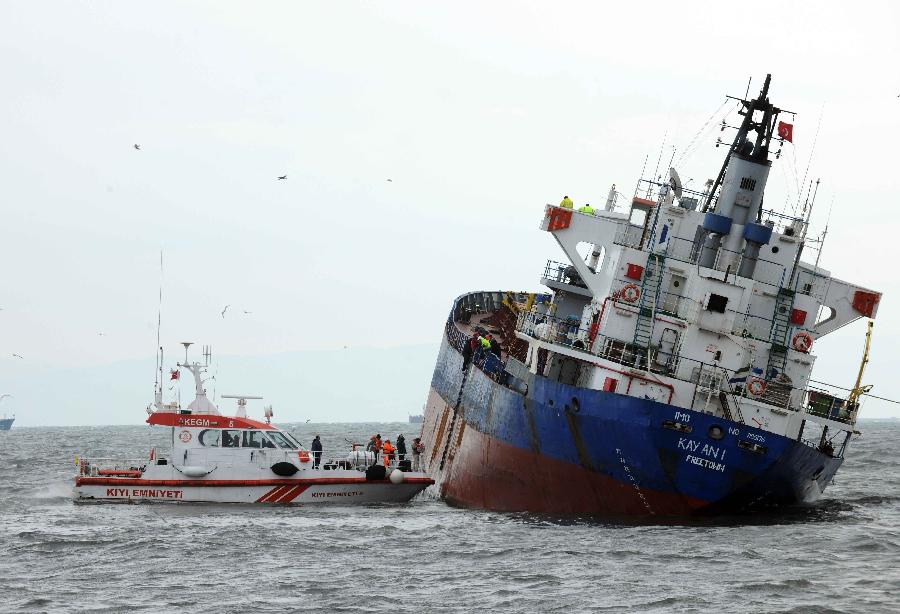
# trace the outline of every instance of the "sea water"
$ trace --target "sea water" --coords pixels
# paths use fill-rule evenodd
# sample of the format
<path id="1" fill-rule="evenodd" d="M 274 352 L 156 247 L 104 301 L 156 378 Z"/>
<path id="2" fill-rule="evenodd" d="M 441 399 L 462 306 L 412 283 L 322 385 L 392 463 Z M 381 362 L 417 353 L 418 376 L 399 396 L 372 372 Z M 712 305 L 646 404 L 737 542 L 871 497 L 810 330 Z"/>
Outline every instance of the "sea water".
<path id="1" fill-rule="evenodd" d="M 900 423 L 861 422 L 862 436 L 855 440 L 835 481 L 816 504 L 732 517 L 679 521 L 574 518 L 564 519 L 451 508 L 425 492 L 408 505 L 332 506 L 271 506 L 184 504 L 76 504 L 71 499 L 76 453 L 96 457 L 147 457 L 151 447 L 165 446 L 166 430 L 139 426 L 60 428 L 15 428 L 0 435 L 0 612 L 388 612 L 393 613 L 494 611 L 499 612 L 898 612 L 900 603 Z M 346 453 L 346 439 L 361 442 L 377 432 L 393 440 L 402 432 L 410 445 L 421 425 L 395 424 L 305 424 L 288 427 L 306 444 L 319 433 L 327 449 Z"/>

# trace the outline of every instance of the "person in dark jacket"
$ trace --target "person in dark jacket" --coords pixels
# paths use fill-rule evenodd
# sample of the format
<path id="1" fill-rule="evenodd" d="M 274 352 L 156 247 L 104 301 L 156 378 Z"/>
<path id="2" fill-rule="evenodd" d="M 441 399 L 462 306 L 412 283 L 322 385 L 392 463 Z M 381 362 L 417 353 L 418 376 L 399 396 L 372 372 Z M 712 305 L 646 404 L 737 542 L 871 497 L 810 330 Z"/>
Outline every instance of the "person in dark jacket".
<path id="1" fill-rule="evenodd" d="M 473 337 L 465 343 L 462 351 L 463 359 L 462 371 L 465 371 L 471 361 L 476 349 L 478 346 L 478 333 L 473 333 Z"/>
<path id="2" fill-rule="evenodd" d="M 311 445 L 311 450 L 313 454 L 313 458 L 314 462 L 313 467 L 315 469 L 319 468 L 320 463 L 322 454 L 322 446 L 319 435 L 316 435 Z"/>
<path id="3" fill-rule="evenodd" d="M 403 434 L 399 434 L 396 440 L 396 449 L 397 453 L 398 461 L 403 461 L 407 452 L 405 440 Z"/>
<path id="4" fill-rule="evenodd" d="M 499 342 L 491 333 L 486 336 L 490 343 L 490 351 L 498 357 L 496 358 L 501 358 L 501 346 Z"/>

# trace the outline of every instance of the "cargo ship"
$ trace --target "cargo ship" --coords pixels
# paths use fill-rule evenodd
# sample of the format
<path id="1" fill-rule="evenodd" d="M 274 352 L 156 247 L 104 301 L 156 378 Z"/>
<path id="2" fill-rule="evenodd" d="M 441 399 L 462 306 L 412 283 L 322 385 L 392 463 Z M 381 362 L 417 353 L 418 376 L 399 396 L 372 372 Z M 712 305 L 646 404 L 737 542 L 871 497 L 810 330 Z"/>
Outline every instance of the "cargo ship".
<path id="1" fill-rule="evenodd" d="M 5 412 L 1 418 L 0 416 L 0 431 L 10 431 L 15 420 L 15 416 L 9 417 Z M 13 395 L 8 394 L 0 395 L 0 402 Z"/>
<path id="2" fill-rule="evenodd" d="M 817 245 L 808 234 L 812 200 L 808 197 L 799 217 L 764 208 L 763 195 L 772 164 L 794 133 L 789 114 L 769 101 L 770 75 L 757 98 L 734 98 L 741 119 L 734 136 L 718 174 L 700 190 L 687 190 L 673 168 L 666 179 L 639 180 L 635 194 L 621 211 L 614 185 L 604 207 L 574 209 L 570 199 L 543 208 L 540 228 L 555 238 L 567 261 L 548 261 L 540 279 L 547 292 L 473 291 L 458 296 L 450 310 L 426 402 L 422 432 L 426 469 L 444 501 L 462 507 L 569 515 L 685 515 L 724 514 L 817 500 L 829 485 L 850 450 L 861 398 L 870 388 L 862 385 L 872 326 L 881 298 L 880 292 L 832 276 L 829 271 L 801 259 Z M 849 395 L 812 379 L 817 340 L 861 318 L 868 318 L 861 363 L 851 358 Z"/>

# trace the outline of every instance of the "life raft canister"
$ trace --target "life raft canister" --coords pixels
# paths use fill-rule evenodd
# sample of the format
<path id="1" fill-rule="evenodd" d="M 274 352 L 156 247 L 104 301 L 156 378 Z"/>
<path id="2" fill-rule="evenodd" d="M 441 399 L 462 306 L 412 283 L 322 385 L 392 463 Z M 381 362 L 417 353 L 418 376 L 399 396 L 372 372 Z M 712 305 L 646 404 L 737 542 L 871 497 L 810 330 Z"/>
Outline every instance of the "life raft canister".
<path id="1" fill-rule="evenodd" d="M 310 461 L 311 459 L 309 451 L 303 450 L 299 450 L 298 453 L 298 458 L 301 463 L 311 462 Z"/>
<path id="2" fill-rule="evenodd" d="M 759 378 L 754 377 L 749 380 L 747 384 L 747 389 L 750 394 L 754 396 L 758 396 L 762 395 L 765 391 L 766 386 L 765 381 Z"/>
<path id="3" fill-rule="evenodd" d="M 625 301 L 629 303 L 635 303 L 640 296 L 640 290 L 637 285 L 633 284 L 626 284 L 621 290 L 621 298 Z"/>
<path id="4" fill-rule="evenodd" d="M 797 351 L 805 353 L 809 352 L 812 346 L 813 342 L 811 335 L 803 330 L 795 334 L 792 339 L 792 347 Z"/>

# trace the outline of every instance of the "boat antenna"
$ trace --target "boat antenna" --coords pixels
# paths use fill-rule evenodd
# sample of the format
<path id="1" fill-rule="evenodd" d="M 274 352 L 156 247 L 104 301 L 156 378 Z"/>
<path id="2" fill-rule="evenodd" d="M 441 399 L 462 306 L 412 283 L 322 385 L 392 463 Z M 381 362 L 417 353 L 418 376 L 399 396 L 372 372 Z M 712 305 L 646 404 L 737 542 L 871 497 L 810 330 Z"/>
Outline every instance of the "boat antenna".
<path id="1" fill-rule="evenodd" d="M 649 153 L 645 155 L 645 159 L 641 170 L 635 190 L 634 197 L 639 193 L 641 180 L 644 178 L 644 174 L 649 157 Z"/>
<path id="2" fill-rule="evenodd" d="M 816 130 L 813 141 L 810 155 L 801 185 L 805 185 L 809 169 L 814 156 L 818 136 L 822 122 L 824 111 L 825 102 L 823 100 L 822 104 Z M 800 193 L 798 196 L 797 206 L 799 206 Z"/>
<path id="3" fill-rule="evenodd" d="M 829 227 L 831 215 L 835 198 L 833 194 L 828 213 L 824 230 L 821 239 L 814 267 L 818 268 L 819 261 L 823 250 Z"/>
<path id="4" fill-rule="evenodd" d="M 747 99 L 749 96 L 749 91 L 751 86 L 752 80 L 752 74 L 748 79 L 747 87 L 746 87 L 744 99 Z"/>
<path id="5" fill-rule="evenodd" d="M 805 243 L 806 236 L 809 222 L 821 179 L 817 179 L 815 183 L 815 188 L 812 192 L 812 198 L 808 201 L 809 207 L 808 212 L 806 208 L 806 202 L 804 205 L 804 224 L 802 233 L 794 261 L 789 280 L 789 287 L 793 287 L 798 267 Z"/>
<path id="6" fill-rule="evenodd" d="M 161 248 L 160 253 L 160 280 L 159 287 L 158 312 L 156 353 L 157 361 L 157 368 L 155 388 L 161 388 L 162 384 L 162 373 L 163 363 L 161 341 L 161 313 L 163 286 L 163 251 Z"/>
<path id="7" fill-rule="evenodd" d="M 658 158 L 655 170 L 654 169 L 653 180 L 655 181 L 657 177 L 658 173 L 658 169 L 661 162 L 661 159 L 666 142 L 667 138 L 667 128 L 664 133 L 664 137 L 661 144 Z M 649 198 L 652 187 L 652 183 L 648 185 L 647 197 Z"/>

